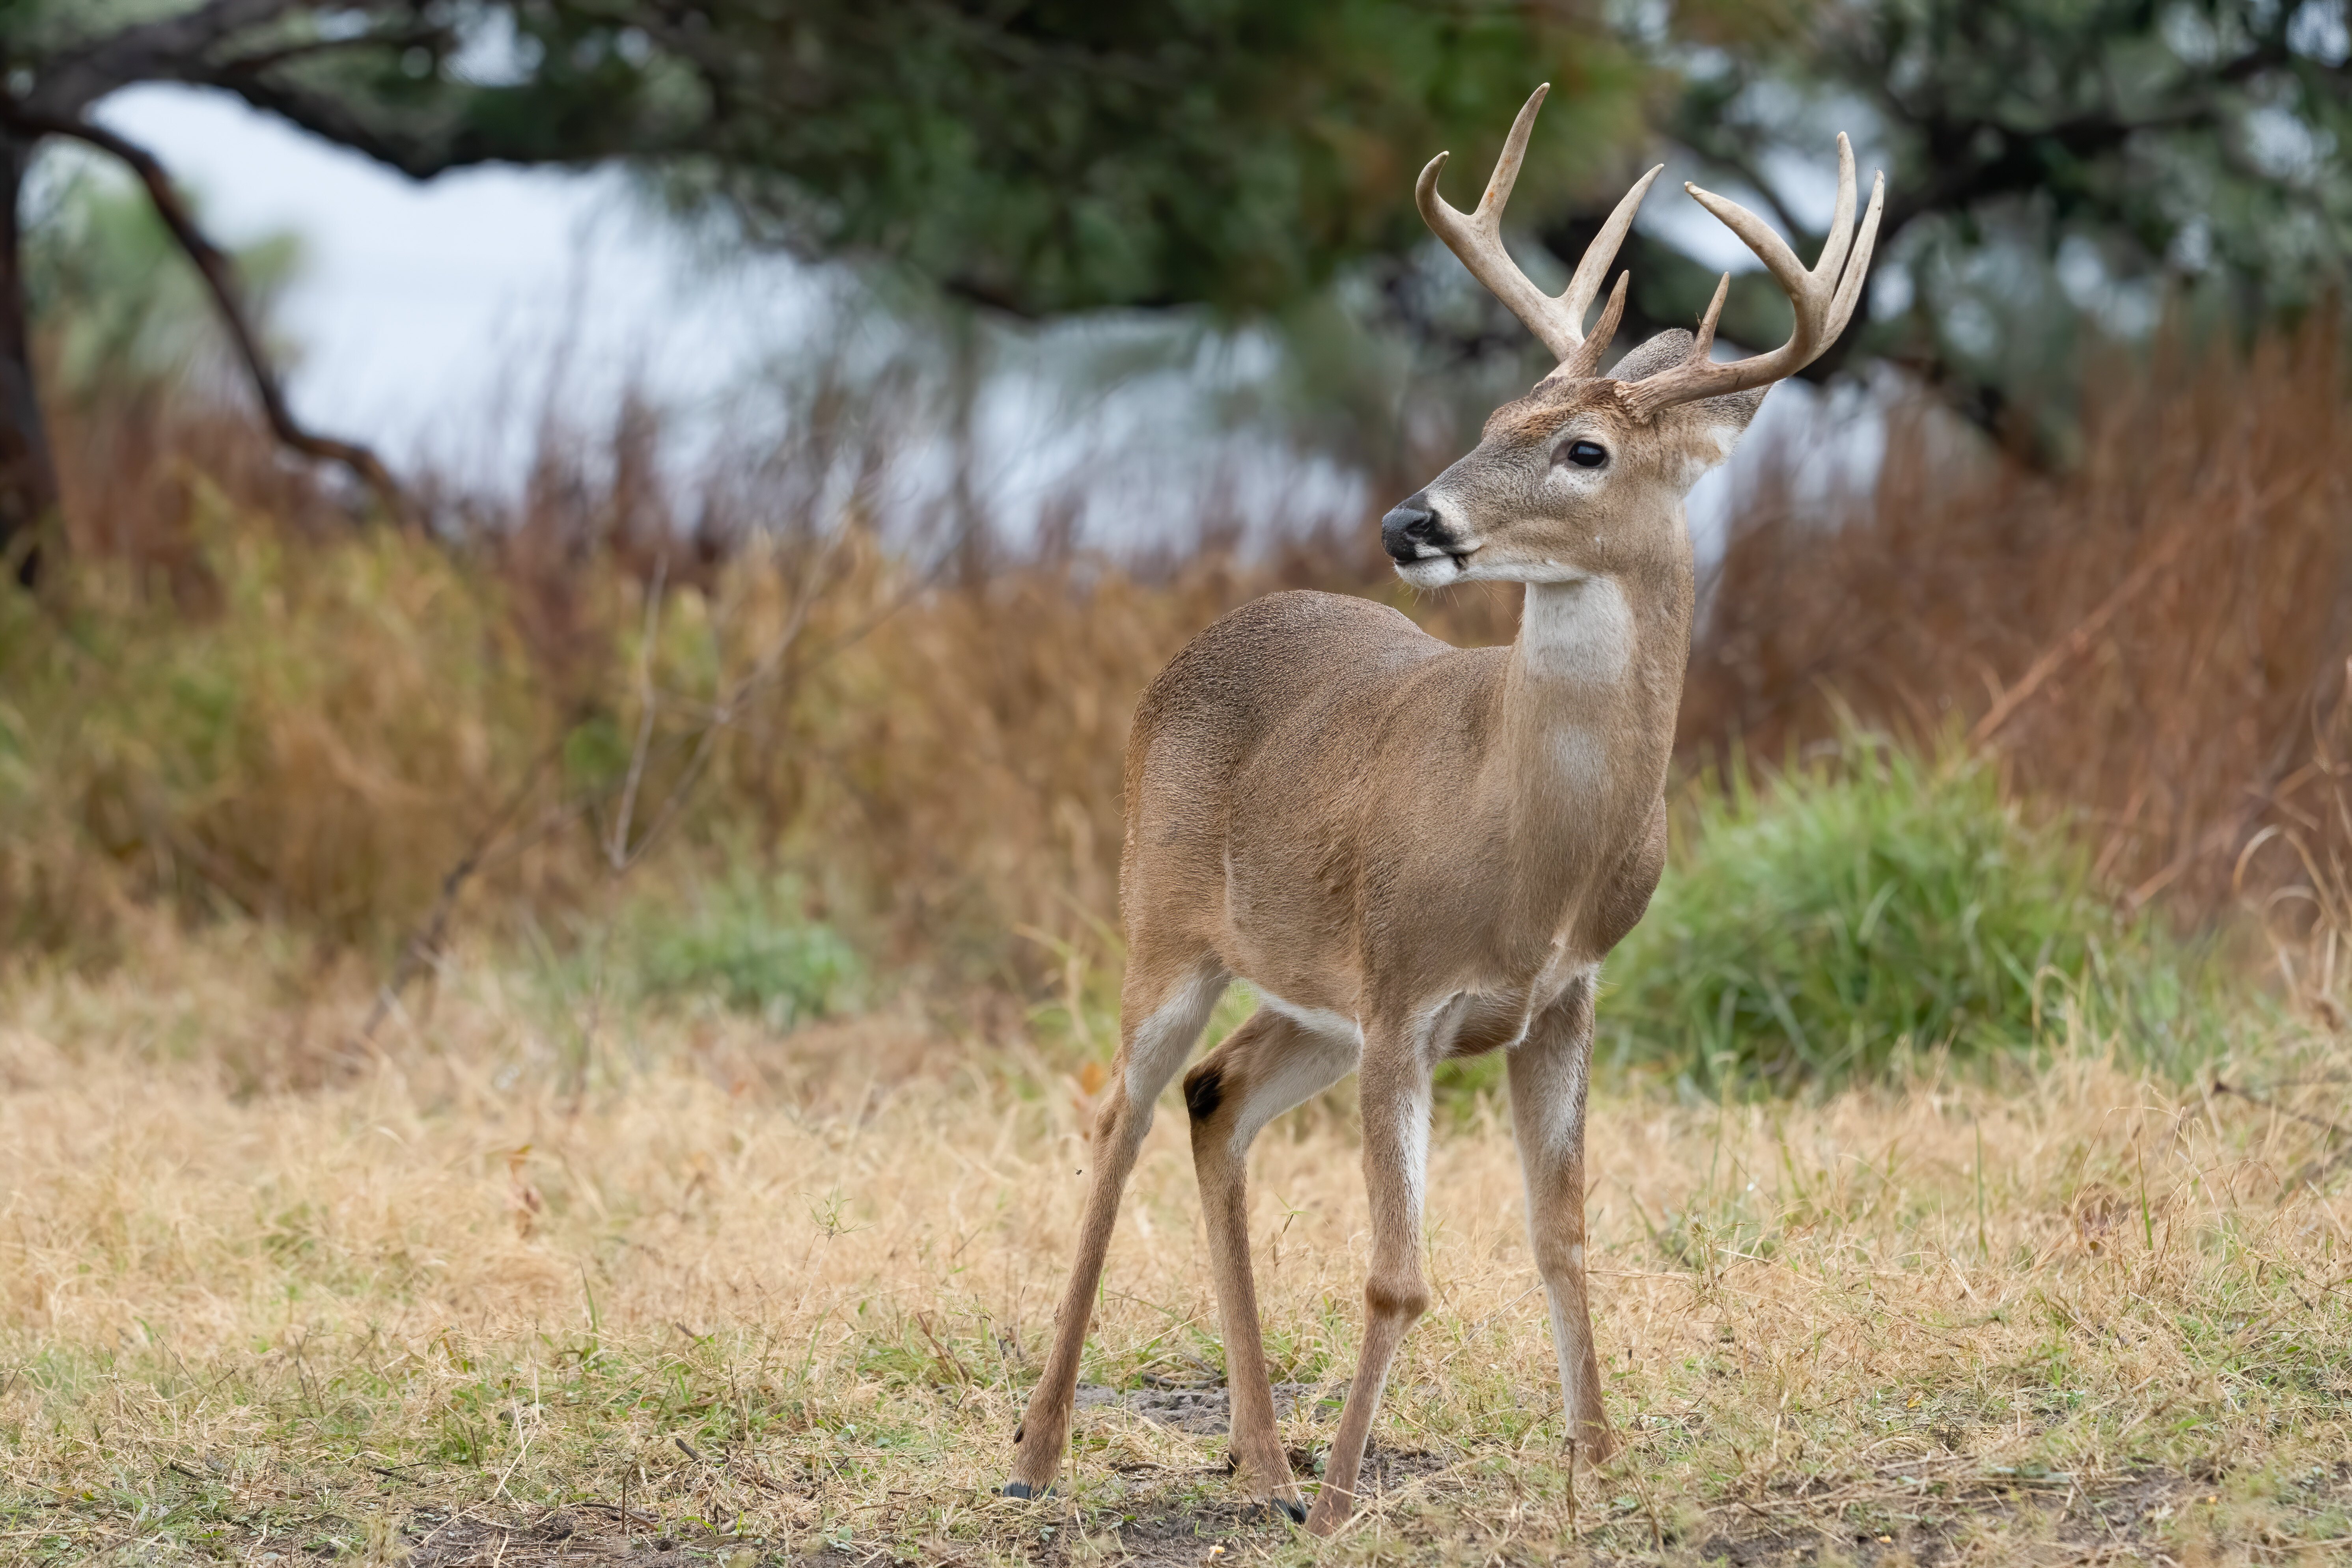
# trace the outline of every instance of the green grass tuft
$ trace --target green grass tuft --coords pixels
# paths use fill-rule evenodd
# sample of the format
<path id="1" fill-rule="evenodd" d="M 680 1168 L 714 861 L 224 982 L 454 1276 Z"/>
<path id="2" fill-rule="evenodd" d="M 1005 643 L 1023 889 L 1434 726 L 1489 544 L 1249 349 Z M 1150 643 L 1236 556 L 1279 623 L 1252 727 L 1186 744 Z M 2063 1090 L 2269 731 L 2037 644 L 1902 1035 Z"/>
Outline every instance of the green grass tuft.
<path id="1" fill-rule="evenodd" d="M 2200 1055 L 2200 969 L 2148 921 L 2126 920 L 2093 891 L 2083 851 L 2060 827 L 2031 825 L 2005 802 L 1987 763 L 1949 751 L 1938 761 L 1856 738 L 1832 758 L 1788 771 L 1762 791 L 1743 763 L 1692 792 L 1672 864 L 1647 914 L 1608 963 L 1599 1047 L 1622 1064 L 1661 1063 L 1699 1091 L 1782 1089 L 1892 1077 L 1935 1051 L 1961 1061 L 2021 1056 L 2073 1028 L 2086 1039 L 2116 1028 L 2142 1058 L 2165 1066 Z"/>
<path id="2" fill-rule="evenodd" d="M 648 997 L 674 999 L 709 998 L 734 1011 L 758 1016 L 780 1032 L 809 1019 L 856 1009 L 865 988 L 866 969 L 851 945 L 829 925 L 806 919 L 800 888 L 791 879 L 763 878 L 740 872 L 724 880 L 704 884 L 683 908 L 646 906 L 641 912 L 630 942 L 637 990 Z"/>

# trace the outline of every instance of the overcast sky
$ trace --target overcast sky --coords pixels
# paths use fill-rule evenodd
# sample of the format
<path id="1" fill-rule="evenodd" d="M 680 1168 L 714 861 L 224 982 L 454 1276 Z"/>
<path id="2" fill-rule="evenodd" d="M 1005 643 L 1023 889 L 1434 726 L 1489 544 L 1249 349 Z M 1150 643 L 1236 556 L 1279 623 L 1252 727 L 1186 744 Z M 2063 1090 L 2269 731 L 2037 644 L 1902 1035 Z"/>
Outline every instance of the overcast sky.
<path id="1" fill-rule="evenodd" d="M 820 299 L 801 268 L 780 258 L 715 269 L 695 266 L 672 231 L 634 199 L 623 175 L 490 167 L 451 174 L 423 185 L 295 130 L 221 93 L 152 85 L 118 93 L 100 105 L 98 118 L 151 148 L 199 197 L 215 237 L 231 244 L 289 229 L 303 239 L 308 263 L 285 304 L 283 323 L 307 352 L 289 375 L 289 395 L 301 416 L 323 428 L 362 435 L 404 457 L 424 446 L 446 460 L 485 459 L 486 413 L 536 403 L 562 348 L 565 389 L 583 409 L 604 405 L 631 373 L 661 395 L 688 400 L 731 383 L 762 345 L 782 341 Z"/>

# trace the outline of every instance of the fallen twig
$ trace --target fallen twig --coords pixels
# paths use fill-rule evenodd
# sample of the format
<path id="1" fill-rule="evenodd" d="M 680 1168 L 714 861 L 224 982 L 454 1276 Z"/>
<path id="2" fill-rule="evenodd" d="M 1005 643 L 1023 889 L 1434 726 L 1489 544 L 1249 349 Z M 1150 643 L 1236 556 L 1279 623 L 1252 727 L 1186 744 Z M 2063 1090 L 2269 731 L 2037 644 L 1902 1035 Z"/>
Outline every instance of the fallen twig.
<path id="1" fill-rule="evenodd" d="M 382 987 L 358 1037 L 361 1046 L 372 1045 L 376 1033 L 397 1003 L 400 993 L 440 949 L 455 905 L 465 886 L 479 868 L 488 849 L 535 790 L 544 770 L 560 752 L 561 742 L 542 752 L 513 795 L 485 824 L 459 860 L 446 874 L 434 905 L 404 942 L 392 973 Z"/>

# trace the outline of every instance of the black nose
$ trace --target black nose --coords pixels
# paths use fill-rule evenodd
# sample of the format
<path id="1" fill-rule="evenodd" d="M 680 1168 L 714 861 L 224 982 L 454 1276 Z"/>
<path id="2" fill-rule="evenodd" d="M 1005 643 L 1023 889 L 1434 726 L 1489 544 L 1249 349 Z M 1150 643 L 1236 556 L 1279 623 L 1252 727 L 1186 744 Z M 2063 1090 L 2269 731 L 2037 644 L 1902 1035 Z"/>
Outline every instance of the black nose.
<path id="1" fill-rule="evenodd" d="M 1419 545 L 1439 544 L 1443 529 L 1437 514 L 1427 503 L 1425 492 L 1417 492 L 1386 513 L 1381 522 L 1381 537 L 1384 550 L 1394 561 L 1408 562 L 1420 557 Z"/>

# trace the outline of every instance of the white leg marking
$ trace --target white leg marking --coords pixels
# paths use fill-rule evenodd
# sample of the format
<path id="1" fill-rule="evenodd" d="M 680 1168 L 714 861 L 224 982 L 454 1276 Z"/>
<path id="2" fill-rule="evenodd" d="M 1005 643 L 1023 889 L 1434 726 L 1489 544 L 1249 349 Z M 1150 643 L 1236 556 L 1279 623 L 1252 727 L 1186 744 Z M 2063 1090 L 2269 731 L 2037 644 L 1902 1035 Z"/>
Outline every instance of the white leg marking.
<path id="1" fill-rule="evenodd" d="M 1265 1126 L 1282 1114 L 1339 1081 L 1358 1066 L 1361 1047 L 1353 1037 L 1311 1034 L 1300 1047 L 1284 1058 L 1271 1077 L 1253 1087 L 1237 1117 L 1229 1147 L 1237 1154 L 1245 1151 Z"/>
<path id="2" fill-rule="evenodd" d="M 1541 1132 L 1544 1158 L 1553 1163 L 1563 1162 L 1574 1155 L 1581 1146 L 1589 1053 L 1579 1049 L 1569 1063 L 1557 1100 L 1546 1107 L 1547 1118 Z"/>
<path id="3" fill-rule="evenodd" d="M 1261 1004 L 1272 1011 L 1294 1022 L 1311 1034 L 1346 1038 L 1352 1041 L 1356 1049 L 1361 1052 L 1362 1032 L 1358 1019 L 1326 1009 L 1297 1005 L 1261 987 L 1256 989 Z"/>
<path id="4" fill-rule="evenodd" d="M 1580 1278 L 1586 1253 L 1581 1242 L 1570 1245 L 1563 1259 L 1548 1258 L 1542 1243 L 1544 1226 L 1538 1190 L 1547 1177 L 1580 1155 L 1589 1066 L 1589 1040 L 1566 1050 L 1564 1059 L 1555 1057 L 1528 1062 L 1524 1078 L 1515 1071 L 1514 1094 L 1525 1086 L 1528 1099 L 1516 1104 L 1530 1242 L 1543 1276 L 1566 1412 L 1573 1423 L 1589 1393 L 1582 1385 L 1587 1323 L 1581 1314 L 1571 1315 L 1560 1297 L 1559 1268 Z M 1557 994 L 1563 996 L 1577 984 L 1594 984 L 1600 966 L 1587 963 L 1568 975 Z"/>
<path id="5" fill-rule="evenodd" d="M 1557 1290 L 1547 1285 L 1546 1292 L 1567 1421 L 1572 1424 L 1576 1419 L 1582 1394 L 1580 1384 L 1584 1348 L 1580 1341 L 1571 1346 L 1570 1319 Z"/>
<path id="6" fill-rule="evenodd" d="M 1154 1100 L 1183 1064 L 1229 978 L 1220 968 L 1211 965 L 1190 975 L 1157 1010 L 1138 1025 L 1129 1044 L 1129 1065 L 1126 1084 L 1129 1103 L 1142 1113 L 1144 1126 L 1149 1127 Z"/>
<path id="7" fill-rule="evenodd" d="M 1402 1173 L 1406 1185 L 1410 1214 L 1418 1216 L 1423 1213 L 1425 1200 L 1431 1112 L 1430 1090 L 1425 1076 L 1421 1084 L 1405 1100 L 1400 1109 L 1399 1134 L 1404 1157 Z"/>
<path id="8" fill-rule="evenodd" d="M 1308 1038 L 1301 1047 L 1282 1059 L 1272 1075 L 1252 1089 L 1236 1120 L 1230 1147 L 1237 1152 L 1244 1151 L 1271 1121 L 1339 1081 L 1360 1065 L 1364 1039 L 1357 1021 L 1326 1009 L 1298 1006 L 1259 987 L 1260 1005 L 1297 1025 Z"/>

